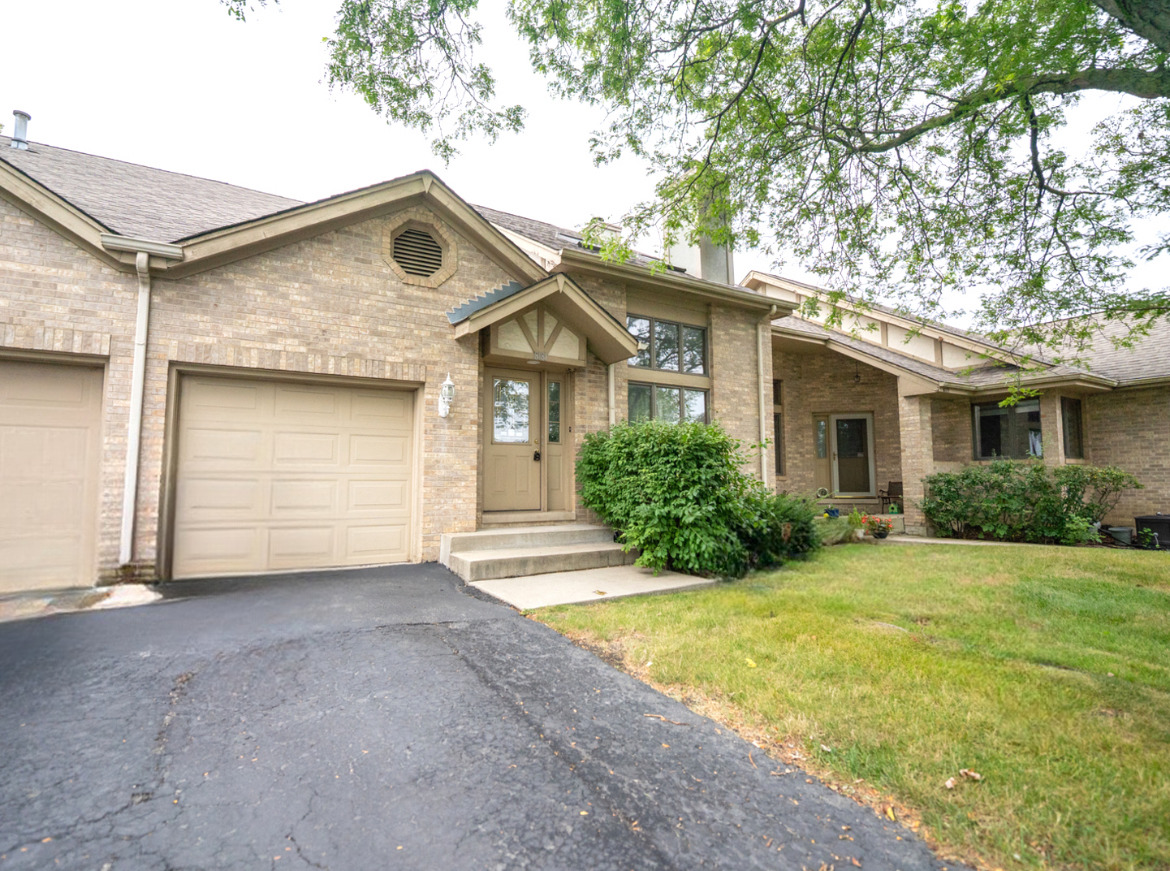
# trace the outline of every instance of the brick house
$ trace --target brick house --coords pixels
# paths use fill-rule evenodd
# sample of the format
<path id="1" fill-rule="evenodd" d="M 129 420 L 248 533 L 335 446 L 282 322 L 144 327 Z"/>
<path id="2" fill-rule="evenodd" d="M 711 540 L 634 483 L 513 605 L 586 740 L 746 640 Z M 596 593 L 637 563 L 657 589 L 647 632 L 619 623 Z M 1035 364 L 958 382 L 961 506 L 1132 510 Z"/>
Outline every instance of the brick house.
<path id="1" fill-rule="evenodd" d="M 426 170 L 311 204 L 27 141 L 18 123 L 18 142 L 0 136 L 0 492 L 5 493 L 0 539 L 0 592 L 137 577 L 161 579 L 437 559 L 441 535 L 512 523 L 548 523 L 585 517 L 576 503 L 573 460 L 584 435 L 627 416 L 628 400 L 660 418 L 718 420 L 738 439 L 758 444 L 770 423 L 770 322 L 792 306 L 749 290 L 677 270 L 651 271 L 647 259 L 607 263 L 573 231 L 470 205 Z"/>
<path id="2" fill-rule="evenodd" d="M 880 492 L 892 482 L 903 484 L 906 532 L 926 533 L 925 522 L 916 504 L 922 497 L 924 476 L 999 457 L 1042 458 L 1049 464 L 1117 465 L 1136 475 L 1146 488 L 1126 492 L 1107 522 L 1131 527 L 1135 516 L 1170 511 L 1170 347 L 1170 323 L 1163 319 L 1135 349 L 1117 349 L 1110 340 L 1124 329 L 1118 324 L 1106 326 L 1085 355 L 1088 369 L 1059 365 L 1039 355 L 1027 359 L 974 333 L 939 324 L 914 322 L 880 306 L 856 307 L 845 300 L 840 324 L 828 325 L 829 305 L 818 305 L 819 314 L 795 314 L 775 321 L 772 328 L 775 488 L 800 493 L 827 492 L 835 506 L 876 510 Z M 753 271 L 742 284 L 770 297 L 798 306 L 828 297 L 821 288 Z M 1016 382 L 1040 390 L 1040 396 L 1007 409 L 997 406 Z"/>
<path id="3" fill-rule="evenodd" d="M 19 123 L 16 141 L 0 136 L 0 545 L 0 592 L 137 578 L 164 579 L 437 559 L 442 535 L 491 527 L 588 519 L 576 496 L 573 462 L 584 435 L 628 417 L 716 421 L 749 446 L 777 436 L 775 449 L 753 454 L 751 470 L 784 491 L 831 491 L 835 502 L 873 508 L 886 481 L 905 481 L 908 530 L 921 531 L 921 477 L 1010 447 L 1062 462 L 1117 462 L 1148 484 L 1119 508 L 1119 518 L 1164 507 L 1170 499 L 1165 433 L 1170 427 L 1168 336 L 1159 337 L 1157 354 L 1103 360 L 1090 374 L 1053 365 L 1028 380 L 1045 391 L 1038 403 L 1005 416 L 991 405 L 1005 389 L 1009 354 L 972 335 L 870 311 L 857 335 L 790 315 L 815 288 L 756 273 L 734 286 L 729 253 L 707 246 L 682 268 L 652 269 L 649 258 L 607 262 L 576 231 L 469 204 L 427 170 L 311 203 L 26 141 Z"/>

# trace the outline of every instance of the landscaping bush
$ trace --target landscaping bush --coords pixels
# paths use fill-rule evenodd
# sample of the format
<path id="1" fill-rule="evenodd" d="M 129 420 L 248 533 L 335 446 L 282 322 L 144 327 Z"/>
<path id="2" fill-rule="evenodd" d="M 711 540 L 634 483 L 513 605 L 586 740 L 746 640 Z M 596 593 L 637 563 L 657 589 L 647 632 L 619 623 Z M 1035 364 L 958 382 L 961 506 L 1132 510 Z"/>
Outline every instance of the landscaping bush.
<path id="1" fill-rule="evenodd" d="M 1019 463 L 1004 459 L 985 465 L 972 465 L 953 473 L 941 473 L 926 477 L 926 496 L 921 506 L 927 519 L 940 535 L 1015 541 L 1076 544 L 1097 540 L 1095 526 L 1117 502 L 1122 490 L 1141 486 L 1133 476 L 1115 467 L 1064 466 L 1051 471 L 1041 463 Z"/>
<path id="2" fill-rule="evenodd" d="M 740 443 L 715 424 L 620 423 L 609 431 L 587 434 L 576 467 L 583 503 L 620 532 L 625 548 L 642 550 L 637 565 L 709 576 L 740 577 L 753 567 L 770 567 L 814 549 L 818 543 L 812 524 L 812 507 L 804 500 L 773 494 L 741 469 Z"/>

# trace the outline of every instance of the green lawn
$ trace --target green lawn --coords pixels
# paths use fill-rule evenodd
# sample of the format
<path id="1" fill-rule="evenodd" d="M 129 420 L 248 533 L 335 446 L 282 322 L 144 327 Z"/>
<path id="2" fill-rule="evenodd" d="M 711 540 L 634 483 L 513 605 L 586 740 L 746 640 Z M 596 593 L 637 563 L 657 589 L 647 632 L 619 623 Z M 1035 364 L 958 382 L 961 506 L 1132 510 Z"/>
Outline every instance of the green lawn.
<path id="1" fill-rule="evenodd" d="M 532 615 L 563 632 L 618 653 L 629 670 L 683 698 L 702 699 L 725 720 L 769 741 L 773 750 L 795 745 L 809 767 L 862 794 L 873 788 L 916 813 L 928 837 L 946 856 L 966 858 L 986 867 L 1170 868 L 1170 555 L 1149 552 L 1043 547 L 906 546 L 853 544 L 826 549 L 809 562 L 698 591 L 544 609 Z M 964 767 L 984 775 L 980 783 L 958 776 Z"/>

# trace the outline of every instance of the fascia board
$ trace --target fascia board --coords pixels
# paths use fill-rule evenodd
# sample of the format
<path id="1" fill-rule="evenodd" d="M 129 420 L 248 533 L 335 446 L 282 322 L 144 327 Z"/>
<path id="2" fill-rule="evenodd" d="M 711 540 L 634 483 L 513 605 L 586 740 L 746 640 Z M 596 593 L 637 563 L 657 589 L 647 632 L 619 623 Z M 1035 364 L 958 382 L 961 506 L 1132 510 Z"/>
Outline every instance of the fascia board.
<path id="1" fill-rule="evenodd" d="M 221 229 L 181 242 L 185 253 L 184 260 L 165 269 L 167 277 L 180 277 L 229 263 L 376 216 L 395 206 L 405 206 L 413 200 L 422 200 L 459 227 L 461 233 L 511 275 L 530 283 L 548 275 L 543 269 L 429 172 L 421 172 L 375 186 L 297 207 L 236 226 Z"/>
<path id="2" fill-rule="evenodd" d="M 586 313 L 596 329 L 600 330 L 601 348 L 597 347 L 598 338 L 589 339 L 603 354 L 597 354 L 608 363 L 628 358 L 636 352 L 638 342 L 614 320 L 612 316 L 567 276 L 556 274 L 495 304 L 476 312 L 466 319 L 455 325 L 455 337 L 459 338 L 472 334 L 520 312 L 539 302 L 562 295 L 577 309 Z"/>
<path id="3" fill-rule="evenodd" d="M 795 304 L 762 295 L 754 292 L 667 272 L 653 273 L 643 267 L 637 267 L 604 260 L 597 255 L 568 248 L 560 251 L 561 262 L 554 271 L 578 270 L 615 278 L 653 288 L 687 292 L 708 299 L 769 312 L 774 305 L 778 311 L 791 312 L 797 308 Z"/>
<path id="4" fill-rule="evenodd" d="M 846 300 L 841 300 L 835 304 L 844 310 L 906 329 L 911 329 L 929 338 L 946 341 L 990 359 L 992 353 L 1001 354 L 1012 362 L 1017 362 L 1024 356 L 999 347 L 988 341 L 982 341 L 926 324 L 888 312 L 860 307 Z M 795 292 L 820 297 L 828 292 L 824 289 L 790 279 L 765 274 L 752 270 L 744 280 L 744 285 L 750 287 L 757 285 L 771 285 Z"/>
<path id="5" fill-rule="evenodd" d="M 125 259 L 105 249 L 100 238 L 110 230 L 93 218 L 24 173 L 0 160 L 0 195 L 17 207 L 29 211 L 56 231 L 106 263 L 120 270 L 133 269 L 133 255 L 128 255 Z"/>

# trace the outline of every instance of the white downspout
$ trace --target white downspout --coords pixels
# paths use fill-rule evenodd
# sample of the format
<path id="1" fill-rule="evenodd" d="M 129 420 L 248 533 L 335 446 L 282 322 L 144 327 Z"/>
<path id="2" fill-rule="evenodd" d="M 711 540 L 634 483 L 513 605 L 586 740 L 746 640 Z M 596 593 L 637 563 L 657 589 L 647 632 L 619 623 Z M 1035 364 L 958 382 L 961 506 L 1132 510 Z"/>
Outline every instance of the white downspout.
<path id="1" fill-rule="evenodd" d="M 758 329 L 758 345 L 757 349 L 758 367 L 759 401 L 759 442 L 761 446 L 768 438 L 768 422 L 771 416 L 766 405 L 767 392 L 764 384 L 772 379 L 766 377 L 764 360 L 765 356 L 765 341 L 770 341 L 770 328 L 779 306 L 773 305 L 770 311 Z M 762 482 L 767 486 L 771 487 L 768 477 L 768 451 L 761 447 L 760 454 L 760 472 Z"/>
<path id="2" fill-rule="evenodd" d="M 119 556 L 119 565 L 128 565 L 132 560 L 138 483 L 141 449 L 141 432 L 143 413 L 147 341 L 151 288 L 148 252 L 138 251 L 135 262 L 138 279 L 138 293 L 129 415 L 124 483 L 124 493 Z"/>
<path id="3" fill-rule="evenodd" d="M 616 423 L 615 373 L 615 364 L 612 363 L 607 365 L 607 393 L 609 426 L 613 427 Z"/>

